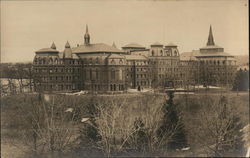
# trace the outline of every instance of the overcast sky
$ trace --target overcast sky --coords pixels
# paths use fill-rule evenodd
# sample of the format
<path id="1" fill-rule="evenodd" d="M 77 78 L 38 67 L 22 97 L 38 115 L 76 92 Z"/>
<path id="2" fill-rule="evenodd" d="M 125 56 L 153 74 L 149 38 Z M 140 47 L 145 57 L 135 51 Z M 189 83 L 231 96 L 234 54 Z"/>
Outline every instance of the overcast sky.
<path id="1" fill-rule="evenodd" d="M 105 43 L 110 45 L 114 42 L 119 48 L 128 43 L 135 42 L 147 47 L 151 44 L 157 41 L 166 44 L 170 42 L 177 44 L 180 52 L 187 52 L 205 46 L 207 41 L 210 23 L 212 25 L 215 42 L 218 45 L 224 47 L 225 52 L 235 55 L 239 55 L 248 54 L 248 0 L 218 0 L 184 1 L 180 0 L 176 1 L 116 1 L 102 0 L 104 1 L 1 1 L 1 58 L 2 62 L 21 62 L 32 61 L 37 49 L 49 47 L 54 40 L 58 50 L 62 51 L 67 40 L 73 46 L 84 43 L 85 24 L 88 24 L 91 38 L 91 43 Z"/>

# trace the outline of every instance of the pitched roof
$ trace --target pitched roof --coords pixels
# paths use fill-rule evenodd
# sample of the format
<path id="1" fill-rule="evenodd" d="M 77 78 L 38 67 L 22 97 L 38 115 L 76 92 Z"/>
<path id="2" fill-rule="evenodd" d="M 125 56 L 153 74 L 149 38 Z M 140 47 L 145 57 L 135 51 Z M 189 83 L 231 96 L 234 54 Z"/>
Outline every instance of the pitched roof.
<path id="1" fill-rule="evenodd" d="M 197 51 L 193 51 L 191 52 L 184 52 L 180 54 L 180 60 L 183 61 L 193 61 L 198 59 L 194 56 L 197 55 L 198 52 Z"/>
<path id="2" fill-rule="evenodd" d="M 147 58 L 145 56 L 141 55 L 125 55 L 125 58 L 128 60 L 147 60 Z"/>
<path id="3" fill-rule="evenodd" d="M 128 44 L 122 47 L 123 48 L 145 48 L 145 47 L 139 44 L 135 43 L 132 43 Z"/>
<path id="4" fill-rule="evenodd" d="M 58 51 L 54 49 L 50 48 L 41 48 L 43 49 L 39 49 L 39 50 L 35 52 L 38 53 L 58 53 Z"/>
<path id="5" fill-rule="evenodd" d="M 165 46 L 170 46 L 168 47 L 172 46 L 176 47 L 177 45 L 171 42 Z"/>
<path id="6" fill-rule="evenodd" d="M 99 43 L 95 44 L 81 45 L 80 46 L 72 48 L 72 52 L 75 53 L 83 53 L 98 52 L 110 52 L 123 53 L 123 51 L 119 49 L 113 47 L 103 43 Z"/>
<path id="7" fill-rule="evenodd" d="M 158 42 L 154 42 L 156 43 L 151 44 L 151 46 L 162 46 L 164 45 Z"/>
<path id="8" fill-rule="evenodd" d="M 223 48 L 217 45 L 207 45 L 209 46 L 205 46 L 199 49 L 212 49 Z"/>
<path id="9" fill-rule="evenodd" d="M 112 54 L 107 57 L 110 59 L 121 59 L 126 58 L 122 55 L 116 54 Z"/>
<path id="10" fill-rule="evenodd" d="M 211 56 L 216 57 L 233 57 L 235 56 L 228 54 L 230 53 L 222 52 L 212 52 L 200 53 L 200 52 L 194 56 L 199 57 L 211 57 L 209 56 L 213 57 Z"/>

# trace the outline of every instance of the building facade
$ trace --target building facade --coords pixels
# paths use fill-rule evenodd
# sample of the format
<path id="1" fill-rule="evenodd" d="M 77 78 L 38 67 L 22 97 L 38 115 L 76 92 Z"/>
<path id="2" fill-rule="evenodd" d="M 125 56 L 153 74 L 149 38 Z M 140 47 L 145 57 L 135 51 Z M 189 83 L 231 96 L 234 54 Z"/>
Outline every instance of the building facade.
<path id="1" fill-rule="evenodd" d="M 206 46 L 201 48 L 198 50 L 194 50 L 191 52 L 187 52 L 182 54 L 181 57 L 181 61 L 182 77 L 184 81 L 184 82 L 188 83 L 197 84 L 201 84 L 205 86 L 208 85 L 224 86 L 225 87 L 231 88 L 232 85 L 234 81 L 235 76 L 237 69 L 237 65 L 235 57 L 223 51 L 225 49 L 215 44 L 212 32 L 212 27 L 210 26 L 209 34 L 207 44 Z"/>
<path id="2" fill-rule="evenodd" d="M 59 92 L 72 92 L 81 90 L 106 92 L 109 91 L 125 91 L 129 88 L 135 88 L 139 89 L 144 88 L 184 87 L 191 84 L 230 84 L 233 80 L 235 72 L 236 64 L 234 57 L 224 52 L 224 49 L 215 45 L 213 40 L 212 29 L 210 28 L 208 43 L 206 47 L 202 48 L 198 51 L 180 54 L 176 45 L 172 43 L 165 45 L 158 42 L 151 44 L 149 48 L 133 43 L 126 45 L 120 50 L 114 45 L 112 46 L 102 43 L 91 44 L 90 39 L 90 35 L 88 31 L 88 27 L 86 27 L 86 32 L 84 36 L 84 43 L 75 47 L 71 47 L 68 41 L 65 45 L 65 49 L 61 52 L 57 51 L 54 42 L 50 48 L 44 48 L 37 51 L 33 62 L 33 68 L 35 72 L 34 85 L 36 91 Z"/>

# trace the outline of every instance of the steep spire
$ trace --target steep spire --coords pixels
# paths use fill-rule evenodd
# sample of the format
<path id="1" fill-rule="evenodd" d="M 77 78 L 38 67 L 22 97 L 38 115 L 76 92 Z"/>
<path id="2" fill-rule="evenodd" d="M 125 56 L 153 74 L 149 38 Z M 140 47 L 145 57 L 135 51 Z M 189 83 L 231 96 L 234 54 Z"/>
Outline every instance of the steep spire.
<path id="1" fill-rule="evenodd" d="M 115 42 L 113 42 L 112 47 L 117 48 L 115 44 Z"/>
<path id="2" fill-rule="evenodd" d="M 212 32 L 212 28 L 210 24 L 209 36 L 208 37 L 207 46 L 215 45 Z"/>
<path id="3" fill-rule="evenodd" d="M 86 25 L 86 34 L 88 34 L 88 25 Z"/>
<path id="4" fill-rule="evenodd" d="M 67 41 L 65 45 L 65 48 L 70 48 L 70 45 L 68 41 Z"/>
<path id="5" fill-rule="evenodd" d="M 90 36 L 88 32 L 88 25 L 86 25 L 86 32 L 84 36 L 84 44 L 86 45 L 90 44 Z"/>
<path id="6" fill-rule="evenodd" d="M 51 46 L 52 49 L 56 49 L 56 46 L 54 42 L 53 42 Z"/>

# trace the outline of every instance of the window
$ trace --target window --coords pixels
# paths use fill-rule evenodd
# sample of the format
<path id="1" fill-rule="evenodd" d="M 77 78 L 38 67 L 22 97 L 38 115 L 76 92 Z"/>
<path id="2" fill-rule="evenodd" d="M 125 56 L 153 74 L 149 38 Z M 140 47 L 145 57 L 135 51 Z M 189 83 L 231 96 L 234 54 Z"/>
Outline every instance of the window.
<path id="1" fill-rule="evenodd" d="M 97 80 L 99 76 L 99 72 L 97 68 L 96 70 L 96 78 Z"/>
<path id="2" fill-rule="evenodd" d="M 47 63 L 45 62 L 45 58 L 42 59 L 42 64 L 43 64 Z"/>
<path id="3" fill-rule="evenodd" d="M 115 70 L 112 70 L 111 73 L 111 79 L 115 80 Z"/>
<path id="4" fill-rule="evenodd" d="M 163 51 L 161 49 L 160 54 L 162 57 L 163 55 Z"/>
<path id="5" fill-rule="evenodd" d="M 89 74 L 90 76 L 90 80 L 92 80 L 92 70 L 90 68 Z"/>
<path id="6" fill-rule="evenodd" d="M 174 53 L 175 56 L 178 56 L 178 54 L 176 50 Z"/>
<path id="7" fill-rule="evenodd" d="M 152 56 L 154 56 L 154 54 L 155 54 L 153 50 L 152 51 Z"/>
<path id="8" fill-rule="evenodd" d="M 115 62 L 113 58 L 111 61 L 111 64 L 115 64 Z"/>

